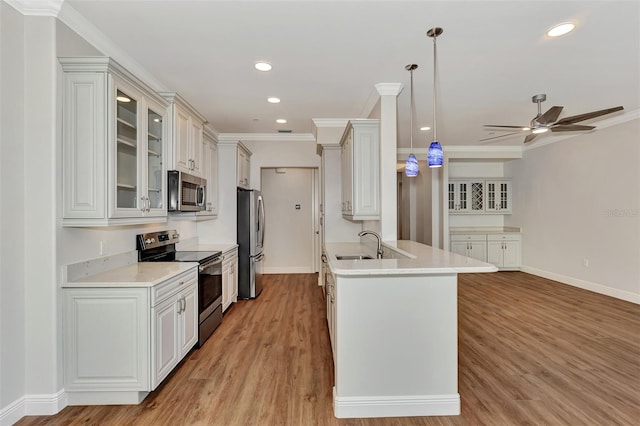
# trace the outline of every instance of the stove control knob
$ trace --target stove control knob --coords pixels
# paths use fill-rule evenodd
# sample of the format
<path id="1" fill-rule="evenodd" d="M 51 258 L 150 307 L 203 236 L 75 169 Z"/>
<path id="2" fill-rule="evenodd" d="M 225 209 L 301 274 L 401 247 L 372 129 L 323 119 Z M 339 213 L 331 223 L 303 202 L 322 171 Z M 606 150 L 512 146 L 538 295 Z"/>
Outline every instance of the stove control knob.
<path id="1" fill-rule="evenodd" d="M 147 244 L 150 244 L 155 242 L 155 238 L 149 238 L 145 240 L 146 245 Z"/>

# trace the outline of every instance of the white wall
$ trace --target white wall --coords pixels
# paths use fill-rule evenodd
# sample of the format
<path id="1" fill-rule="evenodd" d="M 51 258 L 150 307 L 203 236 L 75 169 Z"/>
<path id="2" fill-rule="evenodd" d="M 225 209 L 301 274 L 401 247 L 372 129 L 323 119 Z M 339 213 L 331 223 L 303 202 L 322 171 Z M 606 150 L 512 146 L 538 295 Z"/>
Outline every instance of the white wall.
<path id="1" fill-rule="evenodd" d="M 523 159 L 505 164 L 505 172 L 514 178 L 514 214 L 505 220 L 505 226 L 523 226 L 523 270 L 596 291 L 640 303 L 640 142 L 640 119 L 596 131 L 525 152 Z M 583 266 L 586 258 L 589 266 Z"/>
<path id="2" fill-rule="evenodd" d="M 25 223 L 23 214 L 24 198 L 24 188 L 21 182 L 24 175 L 24 49 L 24 24 L 22 15 L 4 2 L 0 2 L 0 192 L 0 278 L 0 411 L 22 397 L 26 393 L 25 382 L 26 366 L 25 337 L 25 287 L 24 283 L 25 245 L 24 237 Z M 22 415 L 18 414 L 16 420 Z"/>

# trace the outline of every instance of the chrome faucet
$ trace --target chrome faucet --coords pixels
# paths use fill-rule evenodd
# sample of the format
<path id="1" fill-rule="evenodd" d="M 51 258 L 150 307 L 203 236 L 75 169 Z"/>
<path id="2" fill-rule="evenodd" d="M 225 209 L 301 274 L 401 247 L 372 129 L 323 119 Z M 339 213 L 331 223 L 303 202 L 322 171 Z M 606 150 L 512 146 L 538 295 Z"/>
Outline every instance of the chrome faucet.
<path id="1" fill-rule="evenodd" d="M 377 256 L 378 260 L 383 258 L 383 253 L 381 243 L 381 238 L 379 234 L 373 231 L 365 230 L 358 233 L 358 236 L 361 237 L 368 234 L 371 235 L 375 236 L 377 239 Z"/>

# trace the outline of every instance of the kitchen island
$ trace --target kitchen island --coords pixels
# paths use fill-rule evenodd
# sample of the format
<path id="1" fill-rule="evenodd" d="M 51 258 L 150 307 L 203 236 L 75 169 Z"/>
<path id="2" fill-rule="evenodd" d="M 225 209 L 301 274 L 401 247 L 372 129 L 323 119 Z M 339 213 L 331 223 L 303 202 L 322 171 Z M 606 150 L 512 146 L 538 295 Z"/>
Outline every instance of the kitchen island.
<path id="1" fill-rule="evenodd" d="M 493 272 L 498 269 L 493 265 L 410 241 L 383 242 L 383 259 L 376 259 L 376 247 L 358 243 L 325 243 L 325 267 L 328 320 L 334 357 L 334 414 L 338 418 L 460 415 L 460 397 L 458 393 L 457 360 L 457 274 Z M 347 259 L 351 257 L 372 257 L 372 259 Z"/>

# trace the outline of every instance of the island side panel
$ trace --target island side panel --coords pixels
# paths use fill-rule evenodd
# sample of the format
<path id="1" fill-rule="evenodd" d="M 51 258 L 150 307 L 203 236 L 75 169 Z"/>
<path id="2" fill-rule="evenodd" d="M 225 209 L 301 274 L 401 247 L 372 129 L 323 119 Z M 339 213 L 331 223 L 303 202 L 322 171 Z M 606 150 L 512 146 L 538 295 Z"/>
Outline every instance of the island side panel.
<path id="1" fill-rule="evenodd" d="M 363 277 L 337 276 L 336 327 L 337 353 L 334 402 L 337 417 L 367 417 L 459 414 L 459 397 L 457 389 L 457 274 L 420 276 L 391 276 Z"/>

